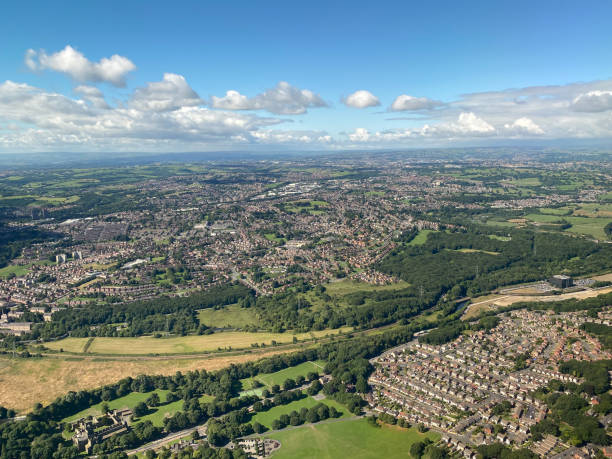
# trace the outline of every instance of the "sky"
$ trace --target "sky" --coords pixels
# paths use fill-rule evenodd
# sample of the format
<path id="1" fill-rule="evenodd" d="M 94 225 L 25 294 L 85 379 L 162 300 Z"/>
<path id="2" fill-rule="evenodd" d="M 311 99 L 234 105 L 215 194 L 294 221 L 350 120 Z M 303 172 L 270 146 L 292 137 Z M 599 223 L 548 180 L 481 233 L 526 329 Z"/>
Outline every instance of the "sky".
<path id="1" fill-rule="evenodd" d="M 434 1 L 430 2 L 240 1 L 29 1 L 4 1 L 0 21 L 0 152 L 120 152 L 328 150 L 462 146 L 469 145 L 595 143 L 609 146 L 612 134 L 612 1 Z"/>

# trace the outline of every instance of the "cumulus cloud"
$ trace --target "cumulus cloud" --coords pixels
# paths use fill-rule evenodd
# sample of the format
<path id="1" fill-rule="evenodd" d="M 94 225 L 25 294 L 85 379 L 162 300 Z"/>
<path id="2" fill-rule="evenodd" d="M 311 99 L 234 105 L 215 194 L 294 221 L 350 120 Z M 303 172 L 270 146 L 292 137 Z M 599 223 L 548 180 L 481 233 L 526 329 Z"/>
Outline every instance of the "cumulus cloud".
<path id="1" fill-rule="evenodd" d="M 300 145 L 309 144 L 315 144 L 324 145 L 333 143 L 333 139 L 327 132 L 323 131 L 275 130 L 266 130 L 262 129 L 252 133 L 253 138 L 260 143 L 275 144 L 296 144 Z"/>
<path id="2" fill-rule="evenodd" d="M 311 91 L 306 89 L 300 89 L 293 86 L 286 82 L 282 81 L 273 88 L 269 89 L 262 93 L 250 98 L 234 90 L 227 91 L 225 97 L 220 97 L 212 96 L 210 106 L 216 108 L 230 110 L 265 110 L 271 113 L 281 115 L 294 115 L 306 113 L 308 108 L 321 107 L 326 107 L 327 103 L 318 95 Z"/>
<path id="3" fill-rule="evenodd" d="M 349 107 L 361 109 L 369 107 L 380 106 L 380 100 L 370 92 L 366 90 L 358 90 L 346 97 L 342 101 L 345 105 Z"/>
<path id="4" fill-rule="evenodd" d="M 139 110 L 160 112 L 176 110 L 182 107 L 203 105 L 203 102 L 198 95 L 189 85 L 183 76 L 166 72 L 163 76 L 163 81 L 148 83 L 145 87 L 136 89 L 129 102 L 129 106 Z"/>
<path id="5" fill-rule="evenodd" d="M 67 45 L 64 49 L 52 54 L 47 54 L 45 50 L 36 51 L 32 49 L 27 50 L 25 57 L 25 63 L 27 67 L 34 71 L 39 70 L 50 70 L 66 74 L 75 80 L 81 82 L 106 82 L 119 87 L 125 86 L 125 79 L 128 73 L 136 69 L 136 66 L 127 58 L 116 54 L 108 58 L 103 58 L 97 62 L 93 62 L 89 60 L 80 52 L 69 45 Z"/>
<path id="6" fill-rule="evenodd" d="M 409 111 L 426 110 L 430 110 L 443 105 L 442 102 L 424 97 L 415 97 L 408 95 L 402 94 L 395 99 L 390 108 L 391 111 Z"/>
<path id="7" fill-rule="evenodd" d="M 460 114 L 456 120 L 431 125 L 426 123 L 423 127 L 404 129 L 399 129 L 371 132 L 364 128 L 358 128 L 353 132 L 348 134 L 348 138 L 351 142 L 360 143 L 382 143 L 389 144 L 406 141 L 429 140 L 444 140 L 460 138 L 468 138 L 493 137 L 497 135 L 497 130 L 490 124 L 481 118 L 470 112 Z"/>
<path id="8" fill-rule="evenodd" d="M 589 112 L 593 113 L 606 111 L 608 110 L 612 110 L 612 91 L 607 91 L 595 90 L 577 96 L 573 101 L 571 107 L 575 112 Z"/>
<path id="9" fill-rule="evenodd" d="M 79 95 L 85 100 L 91 103 L 94 107 L 104 109 L 110 108 L 107 103 L 101 90 L 95 87 L 85 85 L 81 85 L 74 88 L 74 92 Z"/>
<path id="10" fill-rule="evenodd" d="M 530 135 L 540 135 L 544 134 L 544 130 L 530 119 L 526 117 L 523 117 L 516 120 L 511 124 L 505 124 L 504 126 L 505 130 L 512 134 L 519 135 L 523 134 Z"/>
<path id="11" fill-rule="evenodd" d="M 93 98 L 98 100 L 101 94 L 90 87 L 82 86 L 74 90 L 84 99 L 73 99 L 54 92 L 48 92 L 26 84 L 7 81 L 0 85 L 0 121 L 19 122 L 21 129 L 12 133 L 0 135 L 0 146 L 6 148 L 16 145 L 32 148 L 52 148 L 63 145 L 85 146 L 86 148 L 110 146 L 119 150 L 125 149 L 142 150 L 144 146 L 153 144 L 158 148 L 168 145 L 229 142 L 237 144 L 254 140 L 253 133 L 262 128 L 278 124 L 283 120 L 232 112 L 212 110 L 197 106 L 185 106 L 169 111 L 148 110 L 146 103 L 137 107 L 131 106 L 105 107 L 89 102 Z"/>
<path id="12" fill-rule="evenodd" d="M 369 140 L 370 139 L 370 135 L 368 130 L 364 128 L 356 128 L 354 132 L 349 134 L 348 136 L 351 141 L 356 142 L 365 142 Z"/>

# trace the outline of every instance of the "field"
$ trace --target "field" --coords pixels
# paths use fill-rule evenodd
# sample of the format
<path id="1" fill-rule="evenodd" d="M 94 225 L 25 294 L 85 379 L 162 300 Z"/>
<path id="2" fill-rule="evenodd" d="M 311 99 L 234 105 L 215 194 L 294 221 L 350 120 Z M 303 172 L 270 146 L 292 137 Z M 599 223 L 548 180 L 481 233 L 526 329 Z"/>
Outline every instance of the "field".
<path id="1" fill-rule="evenodd" d="M 420 434 L 414 429 L 403 429 L 393 426 L 372 427 L 365 419 L 332 421 L 314 425 L 310 424 L 298 428 L 272 433 L 266 436 L 281 441 L 281 448 L 272 455 L 272 459 L 305 459 L 316 458 L 320 459 L 345 457 L 353 459 L 375 459 L 389 457 L 409 457 L 408 452 L 412 444 L 427 437 L 435 441 L 439 439 L 439 435 L 435 433 Z"/>
<path id="2" fill-rule="evenodd" d="M 288 414 L 295 410 L 295 411 L 299 412 L 301 408 L 306 408 L 308 409 L 318 404 L 319 402 L 309 395 L 308 397 L 292 402 L 288 404 L 274 407 L 267 411 L 258 413 L 252 418 L 251 422 L 258 422 L 270 429 L 272 422 L 283 414 Z M 332 406 L 342 413 L 342 417 L 348 417 L 348 410 L 336 401 L 329 399 L 325 399 L 320 401 L 330 407 Z"/>
<path id="3" fill-rule="evenodd" d="M 200 322 L 210 327 L 217 328 L 242 328 L 248 325 L 258 325 L 259 321 L 253 309 L 249 308 L 242 308 L 236 304 L 234 304 L 218 309 L 209 308 L 198 311 L 198 315 Z"/>
<path id="4" fill-rule="evenodd" d="M 128 408 L 132 409 L 140 402 L 144 402 L 154 391 L 160 396 L 160 400 L 164 403 L 168 392 L 168 390 L 156 390 L 147 393 L 133 392 L 125 396 L 107 402 L 109 409 L 117 409 Z M 101 409 L 103 401 L 77 413 L 74 415 L 66 418 L 62 421 L 69 422 L 91 415 L 99 415 L 103 413 Z M 162 405 L 158 408 L 164 408 Z"/>
<path id="5" fill-rule="evenodd" d="M 327 293 L 331 296 L 341 296 L 360 291 L 378 291 L 397 290 L 406 288 L 410 286 L 408 282 L 401 281 L 397 283 L 385 285 L 377 285 L 350 280 L 345 280 L 341 281 L 324 284 Z"/>
<path id="6" fill-rule="evenodd" d="M 87 350 L 87 354 L 121 355 L 185 354 L 211 351 L 250 348 L 252 344 L 271 346 L 273 341 L 280 344 L 292 342 L 294 337 L 301 341 L 322 337 L 327 335 L 349 332 L 350 328 L 346 327 L 342 329 L 316 331 L 305 333 L 275 333 L 223 332 L 206 335 L 173 336 L 157 338 L 150 336 L 132 338 L 96 337 Z M 74 353 L 83 353 L 84 347 L 89 338 L 66 338 L 61 340 L 50 342 L 44 344 L 48 349 Z"/>
<path id="7" fill-rule="evenodd" d="M 134 377 L 140 374 L 157 374 L 170 375 L 178 371 L 185 372 L 198 369 L 215 370 L 225 367 L 231 364 L 252 361 L 286 351 L 276 351 L 272 349 L 266 352 L 227 356 L 213 356 L 209 358 L 190 359 L 170 358 L 152 358 L 111 359 L 73 358 L 11 359 L 4 357 L 0 358 L 0 405 L 22 412 L 30 410 L 37 401 L 47 405 L 57 397 L 68 392 L 94 388 L 117 381 L 128 376 Z"/>
<path id="8" fill-rule="evenodd" d="M 419 232 L 408 244 L 414 246 L 418 245 L 422 245 L 426 242 L 428 234 L 433 232 L 435 231 L 425 229 L 420 231 Z"/>
<path id="9" fill-rule="evenodd" d="M 253 380 L 256 380 L 269 387 L 276 384 L 281 385 L 288 378 L 294 379 L 299 376 L 305 376 L 310 372 L 320 373 L 324 365 L 324 362 L 304 362 L 302 364 L 284 369 L 277 372 L 265 374 L 260 374 L 252 378 L 246 378 L 241 381 L 243 390 L 247 390 L 251 389 Z"/>
<path id="10" fill-rule="evenodd" d="M 28 266 L 18 265 L 9 265 L 0 269 L 0 278 L 6 278 L 12 275 L 19 277 L 26 275 L 29 271 Z"/>

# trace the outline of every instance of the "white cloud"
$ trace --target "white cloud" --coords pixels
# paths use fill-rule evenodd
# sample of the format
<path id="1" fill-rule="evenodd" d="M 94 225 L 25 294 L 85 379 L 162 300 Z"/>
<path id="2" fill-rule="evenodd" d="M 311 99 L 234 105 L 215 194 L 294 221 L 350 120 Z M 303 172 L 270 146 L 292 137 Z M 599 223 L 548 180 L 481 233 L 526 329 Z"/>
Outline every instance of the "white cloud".
<path id="1" fill-rule="evenodd" d="M 442 127 L 452 132 L 459 134 L 490 134 L 495 132 L 495 128 L 490 124 L 481 118 L 477 117 L 473 112 L 464 112 L 459 115 L 457 122 L 446 125 L 442 125 Z"/>
<path id="2" fill-rule="evenodd" d="M 119 87 L 125 86 L 125 79 L 127 74 L 137 68 L 128 58 L 116 54 L 108 58 L 103 58 L 98 62 L 93 62 L 87 59 L 82 53 L 68 45 L 64 49 L 55 53 L 49 55 L 44 50 L 36 51 L 32 49 L 27 50 L 25 57 L 25 65 L 32 70 L 50 70 L 66 74 L 75 80 L 81 82 L 106 82 Z"/>
<path id="3" fill-rule="evenodd" d="M 402 94 L 395 99 L 390 108 L 391 111 L 406 111 L 427 110 L 431 110 L 444 104 L 442 102 L 424 97 L 415 97 L 408 95 Z"/>
<path id="4" fill-rule="evenodd" d="M 83 99 L 73 99 L 57 93 L 45 91 L 26 84 L 7 81 L 0 85 L 0 121 L 18 123 L 20 130 L 0 134 L 0 148 L 53 149 L 65 145 L 89 149 L 112 148 L 119 150 L 142 150 L 152 147 L 158 149 L 166 146 L 229 143 L 235 144 L 254 141 L 253 133 L 262 128 L 280 123 L 282 120 L 224 111 L 210 110 L 196 106 L 184 106 L 171 111 L 147 110 L 146 103 L 139 107 L 124 106 L 102 108 L 99 104 L 89 103 L 86 99 L 99 98 L 100 94 L 94 88 L 83 86 L 75 90 Z"/>
<path id="5" fill-rule="evenodd" d="M 346 97 L 343 101 L 344 104 L 349 107 L 361 109 L 369 107 L 380 106 L 380 100 L 370 92 L 366 90 L 358 90 Z"/>
<path id="6" fill-rule="evenodd" d="M 511 124 L 505 124 L 504 127 L 509 134 L 522 135 L 540 135 L 544 134 L 544 130 L 530 119 L 526 117 L 523 117 L 516 120 Z"/>
<path id="7" fill-rule="evenodd" d="M 272 113 L 282 115 L 294 115 L 306 113 L 308 108 L 321 107 L 327 107 L 326 102 L 318 95 L 307 89 L 300 89 L 293 86 L 286 82 L 282 81 L 273 88 L 267 90 L 263 93 L 250 98 L 234 90 L 227 91 L 225 97 L 219 97 L 213 96 L 211 99 L 211 107 L 216 108 L 230 110 L 265 110 Z"/>
<path id="8" fill-rule="evenodd" d="M 183 76 L 166 72 L 163 77 L 162 81 L 149 83 L 143 88 L 137 88 L 129 102 L 129 106 L 139 110 L 160 112 L 176 110 L 182 107 L 203 105 L 203 102 L 198 95 L 189 85 Z"/>
<path id="9" fill-rule="evenodd" d="M 74 87 L 74 92 L 79 95 L 85 100 L 91 103 L 94 107 L 104 109 L 110 108 L 106 102 L 103 94 L 101 90 L 95 87 L 85 85 L 81 85 L 75 88 Z"/>
<path id="10" fill-rule="evenodd" d="M 261 129 L 252 133 L 254 139 L 261 143 L 274 144 L 317 144 L 324 145 L 333 143 L 332 137 L 327 133 L 323 131 L 300 131 L 296 130 L 292 131 L 284 130 L 265 130 Z"/>
<path id="11" fill-rule="evenodd" d="M 608 91 L 594 90 L 577 96 L 573 101 L 571 107 L 575 112 L 601 112 L 609 110 L 612 110 L 612 91 Z"/>
<path id="12" fill-rule="evenodd" d="M 356 142 L 365 142 L 369 140 L 370 139 L 370 135 L 367 129 L 363 128 L 356 128 L 354 132 L 349 134 L 348 136 L 351 141 Z"/>

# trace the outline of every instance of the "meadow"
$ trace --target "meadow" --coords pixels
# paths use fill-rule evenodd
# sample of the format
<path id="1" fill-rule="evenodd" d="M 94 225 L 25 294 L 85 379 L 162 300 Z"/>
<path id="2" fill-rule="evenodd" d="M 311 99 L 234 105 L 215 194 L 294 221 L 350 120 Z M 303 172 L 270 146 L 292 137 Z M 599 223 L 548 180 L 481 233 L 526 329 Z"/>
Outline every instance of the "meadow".
<path id="1" fill-rule="evenodd" d="M 290 429 L 265 435 L 281 442 L 281 448 L 272 455 L 272 459 L 308 459 L 312 458 L 325 459 L 335 459 L 341 457 L 347 457 L 353 459 L 377 459 L 383 457 L 409 457 L 408 452 L 412 444 L 425 438 L 436 441 L 440 438 L 439 434 L 432 432 L 421 434 L 414 429 L 405 429 L 394 426 L 385 425 L 378 427 L 371 426 L 365 419 L 331 421 L 320 424 L 308 424 L 295 429 Z"/>
<path id="2" fill-rule="evenodd" d="M 308 373 L 313 372 L 320 374 L 324 366 L 325 362 L 311 362 L 307 362 L 272 373 L 260 374 L 255 377 L 242 379 L 241 381 L 243 390 L 250 390 L 253 386 L 253 381 L 256 380 L 268 387 L 270 387 L 276 384 L 281 385 L 287 379 L 294 379 L 300 376 L 306 377 Z"/>
<path id="3" fill-rule="evenodd" d="M 303 408 L 311 408 L 319 403 L 323 403 L 329 407 L 333 407 L 342 414 L 339 418 L 344 418 L 348 416 L 348 410 L 336 401 L 329 399 L 324 399 L 319 401 L 310 396 L 294 401 L 288 404 L 274 407 L 267 411 L 257 413 L 251 420 L 250 422 L 257 422 L 263 425 L 269 429 L 271 429 L 272 422 L 283 414 L 289 415 L 293 410 L 298 412 Z"/>
<path id="4" fill-rule="evenodd" d="M 419 231 L 415 237 L 407 244 L 413 246 L 423 245 L 427 240 L 427 238 L 430 233 L 435 232 L 432 230 L 425 229 L 420 231 Z"/>
<path id="5" fill-rule="evenodd" d="M 169 354 L 184 354 L 222 350 L 240 349 L 251 348 L 254 344 L 272 346 L 274 341 L 278 344 L 292 343 L 294 338 L 300 341 L 310 340 L 340 333 L 345 333 L 351 330 L 348 326 L 342 329 L 314 331 L 306 333 L 282 333 L 260 332 L 255 333 L 245 332 L 222 332 L 206 335 L 172 336 L 156 338 L 152 336 L 132 337 L 96 337 L 87 350 L 87 354 L 120 355 L 146 355 Z M 74 353 L 82 353 L 89 338 L 66 338 L 61 340 L 44 343 L 48 349 Z"/>
<path id="6" fill-rule="evenodd" d="M 249 325 L 259 325 L 259 321 L 253 308 L 243 308 L 236 304 L 232 304 L 219 309 L 209 308 L 198 311 L 199 322 L 213 328 L 243 328 Z"/>
<path id="7" fill-rule="evenodd" d="M 220 369 L 232 364 L 252 361 L 288 351 L 271 349 L 264 352 L 220 356 L 215 355 L 205 358 L 120 358 L 114 359 L 74 357 L 52 358 L 12 359 L 0 356 L 0 405 L 22 412 L 27 412 L 38 402 L 45 404 L 52 402 L 55 398 L 68 392 L 94 388 L 115 382 L 125 377 L 135 377 L 140 374 L 155 374 L 170 375 L 179 371 L 184 372 L 203 369 L 211 371 Z"/>

